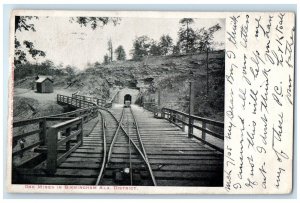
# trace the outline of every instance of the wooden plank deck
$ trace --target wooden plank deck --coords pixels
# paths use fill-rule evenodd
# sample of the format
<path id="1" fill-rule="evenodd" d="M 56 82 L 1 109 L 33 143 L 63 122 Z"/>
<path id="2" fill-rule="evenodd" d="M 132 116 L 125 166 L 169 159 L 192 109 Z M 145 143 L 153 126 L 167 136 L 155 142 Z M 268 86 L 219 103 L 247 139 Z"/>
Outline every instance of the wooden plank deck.
<path id="1" fill-rule="evenodd" d="M 223 155 L 220 153 L 204 145 L 198 141 L 187 137 L 187 133 L 182 131 L 176 126 L 163 119 L 158 119 L 154 118 L 152 113 L 139 107 L 133 106 L 133 110 L 139 126 L 143 143 L 151 166 L 158 186 L 222 186 L 223 182 Z M 83 145 L 73 152 L 57 169 L 56 174 L 47 174 L 44 169 L 45 167 L 45 162 L 37 166 L 33 169 L 18 169 L 18 175 L 19 179 L 18 183 L 25 184 L 55 184 L 90 185 L 94 185 L 98 176 L 103 157 L 103 143 L 101 122 L 97 122 L 89 123 L 85 125 L 85 132 L 89 132 L 89 135 L 84 137 Z M 115 170 L 127 167 L 129 162 L 128 151 L 128 141 L 123 137 L 119 137 L 114 148 L 111 161 L 105 173 L 105 178 L 102 185 L 116 185 L 113 174 Z M 109 148 L 115 128 L 112 120 L 107 120 L 107 140 Z M 137 153 L 132 151 L 132 167 L 145 165 Z M 149 185 L 150 180 L 145 166 L 145 171 L 141 171 L 141 175 L 144 185 Z M 120 106 L 111 109 L 114 115 L 119 119 L 122 109 Z M 132 129 L 129 134 L 136 143 L 139 141 L 134 137 Z M 92 129 L 91 133 L 88 129 Z"/>

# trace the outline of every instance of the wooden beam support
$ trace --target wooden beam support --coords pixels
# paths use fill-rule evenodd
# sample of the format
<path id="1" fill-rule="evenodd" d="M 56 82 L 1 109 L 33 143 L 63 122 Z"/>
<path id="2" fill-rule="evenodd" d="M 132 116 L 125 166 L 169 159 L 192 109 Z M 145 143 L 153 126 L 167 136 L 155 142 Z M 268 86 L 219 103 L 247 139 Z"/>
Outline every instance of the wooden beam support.
<path id="1" fill-rule="evenodd" d="M 189 121 L 188 132 L 188 136 L 191 138 L 193 134 L 193 125 L 194 119 L 191 117 L 194 113 L 194 83 L 192 82 L 190 82 L 190 86 L 189 97 L 190 98 L 189 101 Z"/>

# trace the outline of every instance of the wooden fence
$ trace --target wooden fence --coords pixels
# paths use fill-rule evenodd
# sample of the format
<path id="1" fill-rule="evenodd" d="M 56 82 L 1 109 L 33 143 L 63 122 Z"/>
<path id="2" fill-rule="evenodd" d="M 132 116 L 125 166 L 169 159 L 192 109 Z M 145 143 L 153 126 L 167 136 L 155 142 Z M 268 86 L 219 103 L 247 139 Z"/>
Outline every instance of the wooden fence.
<path id="1" fill-rule="evenodd" d="M 161 111 L 161 117 L 168 120 L 170 122 L 174 124 L 183 130 L 185 129 L 185 126 L 188 126 L 188 136 L 196 139 L 213 148 L 222 153 L 224 153 L 223 149 L 208 141 L 207 140 L 206 135 L 208 134 L 212 136 L 217 139 L 224 140 L 224 123 L 205 118 L 199 117 L 194 115 L 190 115 L 186 113 L 180 111 L 174 110 L 167 108 L 162 108 Z M 194 129 L 197 129 L 201 131 L 201 137 L 196 135 L 195 136 Z M 217 130 L 211 130 L 211 129 L 219 129 Z M 208 126 L 211 128 L 210 130 Z"/>
<path id="2" fill-rule="evenodd" d="M 99 106 L 104 107 L 106 103 L 105 99 L 100 99 L 98 98 L 85 96 L 76 94 L 72 94 L 72 98 L 79 99 L 77 100 L 91 102 L 97 104 Z"/>
<path id="3" fill-rule="evenodd" d="M 64 158 L 78 147 L 82 142 L 82 128 L 83 124 L 98 116 L 98 108 L 94 103 L 73 98 L 61 95 L 57 95 L 57 102 L 66 104 L 66 103 L 80 109 L 70 112 L 37 118 L 13 122 L 13 136 L 12 140 L 13 144 L 13 154 L 12 152 L 13 159 L 17 157 L 23 157 L 23 154 L 32 150 L 39 153 L 37 156 L 31 157 L 22 161 L 17 167 L 25 167 L 42 160 L 42 157 L 46 157 L 43 155 L 47 153 L 47 167 L 49 171 L 53 171 L 54 166 L 62 162 Z M 56 153 L 57 154 L 58 147 L 63 145 L 65 146 L 65 152 L 63 157 L 59 157 L 55 163 L 54 159 Z M 70 146 L 75 142 L 73 138 L 77 136 L 75 145 Z M 30 143 L 25 140 L 29 137 L 31 141 Z M 56 145 L 53 140 L 57 140 Z M 62 137 L 65 141 L 61 141 Z"/>
<path id="4" fill-rule="evenodd" d="M 45 149 L 38 149 L 43 151 L 44 150 L 47 154 L 47 173 L 55 173 L 57 166 L 61 164 L 70 154 L 83 144 L 83 118 L 81 117 L 76 118 L 60 123 L 50 127 L 47 133 L 47 140 Z M 62 154 L 58 157 L 58 150 L 60 150 L 60 147 L 63 147 Z"/>

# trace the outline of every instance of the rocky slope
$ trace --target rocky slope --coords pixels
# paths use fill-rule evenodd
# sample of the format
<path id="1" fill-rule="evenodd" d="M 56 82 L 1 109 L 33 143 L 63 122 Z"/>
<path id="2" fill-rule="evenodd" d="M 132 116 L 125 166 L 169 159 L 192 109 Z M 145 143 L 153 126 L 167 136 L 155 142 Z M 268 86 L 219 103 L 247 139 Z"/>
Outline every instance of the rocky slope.
<path id="1" fill-rule="evenodd" d="M 151 56 L 143 58 L 141 61 L 118 61 L 105 65 L 98 64 L 88 69 L 86 73 L 93 74 L 105 79 L 111 86 L 116 86 L 136 88 L 141 90 L 146 99 L 151 94 L 161 88 L 161 98 L 162 106 L 164 106 L 188 112 L 189 88 L 189 81 L 194 81 L 196 98 L 195 107 L 195 114 L 206 117 L 222 121 L 224 108 L 224 82 L 225 66 L 224 51 L 216 51 L 209 54 L 208 77 L 209 75 L 208 94 L 207 93 L 206 76 L 207 78 L 206 59 L 206 53 L 202 54 L 179 56 Z"/>

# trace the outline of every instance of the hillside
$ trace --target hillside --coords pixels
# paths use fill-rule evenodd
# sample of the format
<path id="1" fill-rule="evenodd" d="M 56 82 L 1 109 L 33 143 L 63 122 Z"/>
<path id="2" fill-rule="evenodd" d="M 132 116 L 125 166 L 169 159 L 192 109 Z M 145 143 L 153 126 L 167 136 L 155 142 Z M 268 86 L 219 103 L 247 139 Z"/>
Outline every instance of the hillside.
<path id="1" fill-rule="evenodd" d="M 94 67 L 87 69 L 85 73 L 99 76 L 101 78 L 105 78 L 111 87 L 116 86 L 136 88 L 140 89 L 145 98 L 151 97 L 149 89 L 161 89 L 161 101 L 163 106 L 187 112 L 188 110 L 189 92 L 189 81 L 195 81 L 195 92 L 196 96 L 195 109 L 195 114 L 206 117 L 223 121 L 224 112 L 224 78 L 225 70 L 224 51 L 217 51 L 209 54 L 209 89 L 209 93 L 207 98 L 206 81 L 206 54 L 201 54 L 178 56 L 151 56 L 143 58 L 141 61 L 119 61 L 113 62 L 107 65 L 97 64 Z"/>
<path id="2" fill-rule="evenodd" d="M 81 73 L 75 75 L 71 77 L 67 75 L 52 75 L 54 83 L 53 85 L 54 93 L 37 93 L 35 89 L 35 76 L 28 76 L 19 80 L 15 80 L 14 85 L 14 95 L 13 110 L 14 120 L 20 120 L 38 117 L 48 115 L 61 113 L 71 110 L 66 107 L 62 107 L 56 103 L 56 98 L 57 94 L 61 94 L 69 96 L 76 92 L 79 94 L 90 95 L 97 97 L 109 98 L 109 88 L 107 82 L 103 79 L 91 74 L 85 73 Z"/>
<path id="3" fill-rule="evenodd" d="M 209 92 L 208 97 L 206 91 L 206 54 L 201 54 L 178 56 L 151 56 L 143 58 L 141 61 L 115 61 L 106 65 L 96 63 L 84 71 L 73 75 L 63 74 L 52 75 L 54 82 L 54 94 L 42 98 L 49 102 L 45 104 L 38 99 L 41 95 L 36 93 L 31 89 L 34 84 L 35 76 L 28 76 L 15 81 L 15 90 L 20 88 L 30 90 L 32 94 L 15 94 L 14 115 L 24 115 L 18 117 L 24 118 L 26 114 L 31 114 L 31 108 L 26 104 L 24 108 L 24 103 L 31 103 L 39 109 L 37 115 L 45 115 L 50 112 L 55 104 L 55 99 L 56 93 L 61 93 L 69 95 L 75 93 L 93 96 L 100 98 L 109 99 L 116 90 L 116 87 L 122 88 L 124 87 L 140 89 L 141 93 L 145 100 L 149 102 L 155 91 L 157 95 L 157 90 L 161 89 L 161 100 L 162 106 L 188 112 L 189 90 L 189 81 L 195 81 L 195 91 L 196 95 L 195 110 L 195 114 L 206 117 L 223 121 L 224 112 L 224 73 L 225 69 L 224 58 L 224 51 L 217 51 L 209 54 Z M 60 107 L 58 111 L 66 111 Z"/>

